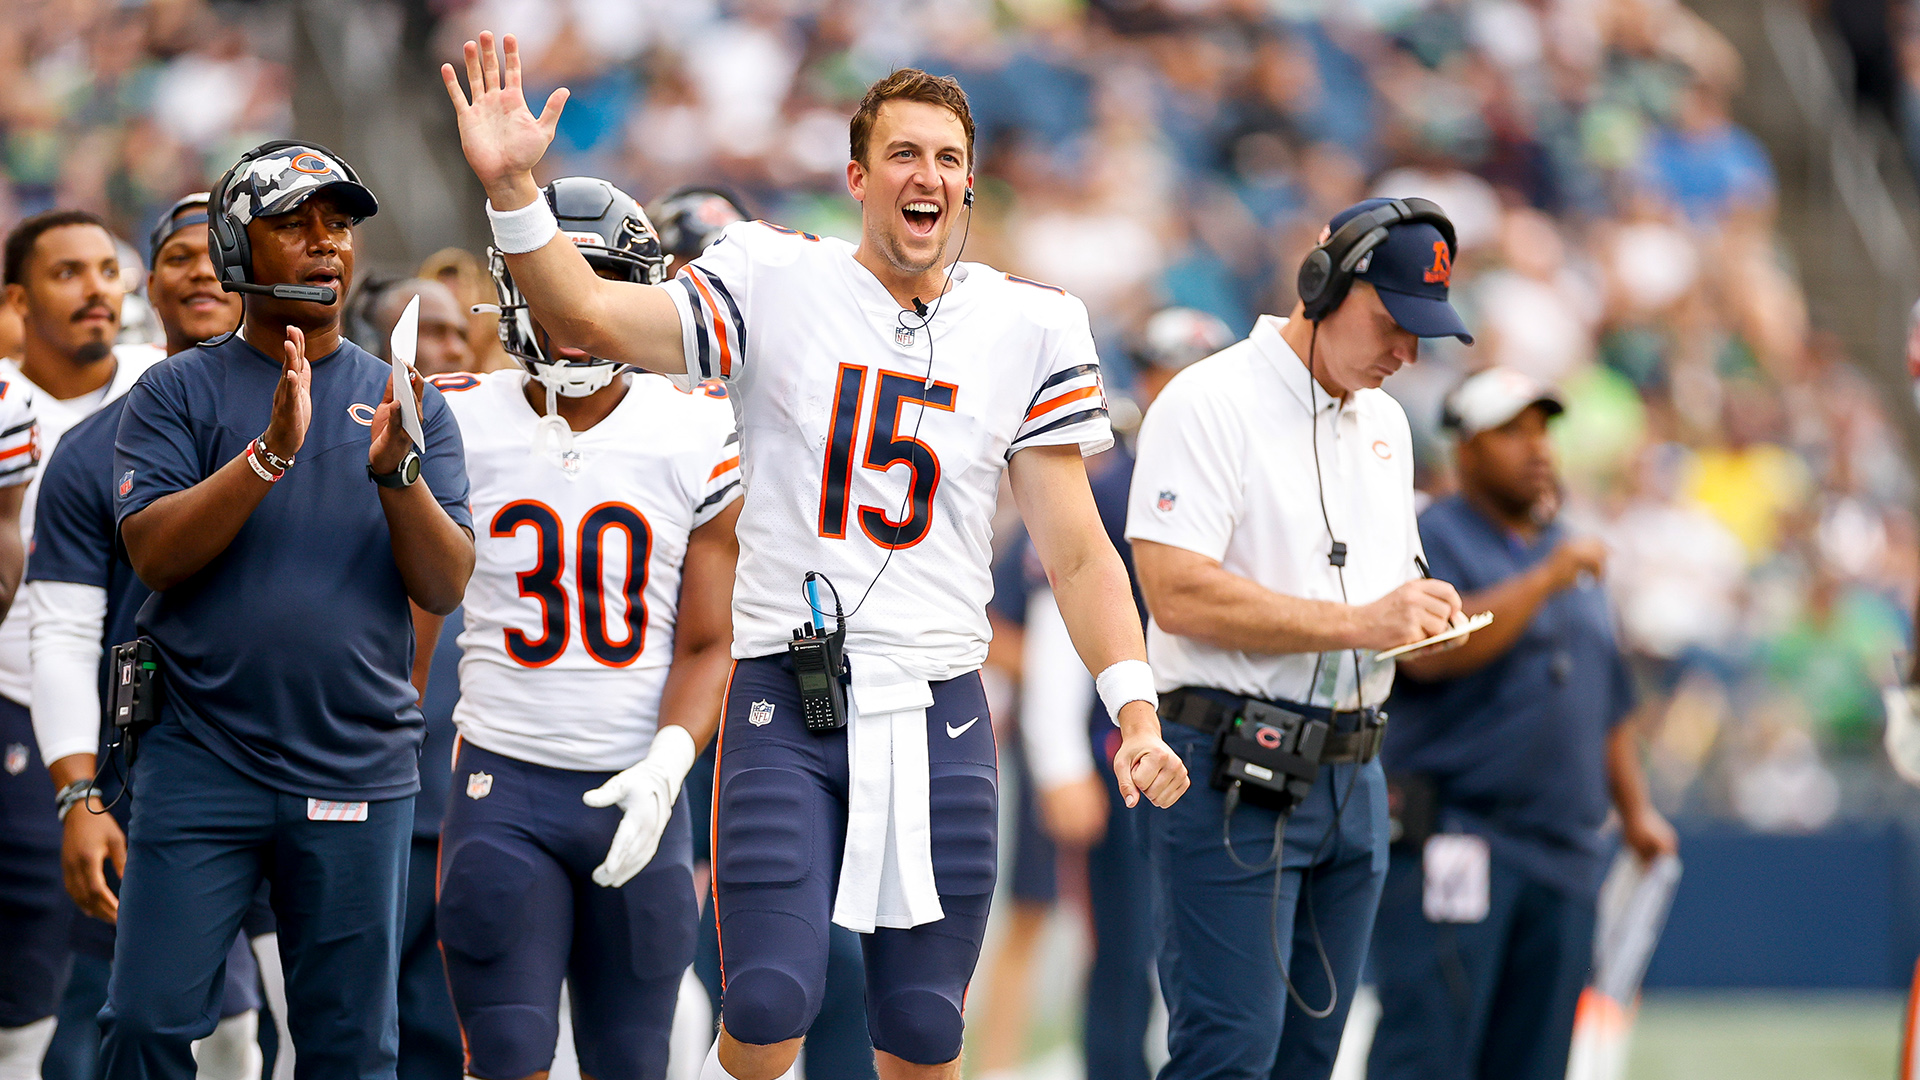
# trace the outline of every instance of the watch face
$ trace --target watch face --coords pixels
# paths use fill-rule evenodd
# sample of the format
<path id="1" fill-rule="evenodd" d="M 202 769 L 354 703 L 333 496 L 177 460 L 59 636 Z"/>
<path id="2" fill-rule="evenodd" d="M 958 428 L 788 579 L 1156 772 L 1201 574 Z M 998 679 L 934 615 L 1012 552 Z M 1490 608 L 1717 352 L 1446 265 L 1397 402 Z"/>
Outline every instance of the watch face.
<path id="1" fill-rule="evenodd" d="M 422 462 L 417 452 L 409 451 L 401 463 L 399 471 L 405 484 L 410 485 L 417 480 L 421 472 Z"/>

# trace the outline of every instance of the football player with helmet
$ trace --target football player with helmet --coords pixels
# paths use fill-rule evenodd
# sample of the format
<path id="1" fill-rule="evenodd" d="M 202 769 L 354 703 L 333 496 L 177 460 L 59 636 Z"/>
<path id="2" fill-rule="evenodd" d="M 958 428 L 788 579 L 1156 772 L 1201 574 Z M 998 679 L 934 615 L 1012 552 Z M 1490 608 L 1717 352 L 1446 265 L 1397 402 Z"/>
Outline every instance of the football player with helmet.
<path id="1" fill-rule="evenodd" d="M 696 919 L 690 823 L 681 781 L 718 722 L 729 666 L 730 616 L 741 486 L 731 412 L 717 383 L 685 392 L 668 380 L 555 343 L 531 312 L 498 252 L 489 259 L 500 301 L 500 339 L 520 368 L 434 376 L 462 427 L 476 524 L 477 566 L 465 595 L 453 792 L 442 829 L 438 926 L 470 1076 L 492 1080 L 545 1076 L 555 1053 L 562 979 L 570 985 L 574 1039 L 582 1072 L 598 1080 L 661 1080 L 680 980 L 693 958 Z M 660 241 L 637 202 L 602 179 L 565 176 L 540 193 L 596 275 L 650 285 L 664 276 Z"/>

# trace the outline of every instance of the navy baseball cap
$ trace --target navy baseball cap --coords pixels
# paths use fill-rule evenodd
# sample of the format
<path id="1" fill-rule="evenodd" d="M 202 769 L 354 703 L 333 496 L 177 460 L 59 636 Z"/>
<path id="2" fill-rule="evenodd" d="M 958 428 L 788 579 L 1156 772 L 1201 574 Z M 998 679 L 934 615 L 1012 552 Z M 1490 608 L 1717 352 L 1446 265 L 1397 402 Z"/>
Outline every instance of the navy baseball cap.
<path id="1" fill-rule="evenodd" d="M 1355 268 L 1355 277 L 1372 285 L 1397 325 L 1421 338 L 1453 337 L 1470 346 L 1474 340 L 1448 299 L 1453 254 L 1439 229 L 1425 220 L 1395 224 L 1388 229 L 1387 239 L 1361 259 Z M 1352 217 L 1394 201 L 1386 198 L 1371 198 L 1343 210 L 1332 219 L 1328 227 L 1335 232 Z"/>

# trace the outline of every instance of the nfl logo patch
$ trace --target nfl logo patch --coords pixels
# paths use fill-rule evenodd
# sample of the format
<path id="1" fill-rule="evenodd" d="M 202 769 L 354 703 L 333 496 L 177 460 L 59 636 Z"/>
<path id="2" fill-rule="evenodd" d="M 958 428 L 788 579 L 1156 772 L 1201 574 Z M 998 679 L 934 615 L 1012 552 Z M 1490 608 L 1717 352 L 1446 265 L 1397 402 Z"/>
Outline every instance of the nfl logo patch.
<path id="1" fill-rule="evenodd" d="M 118 493 L 121 498 L 125 498 L 129 496 L 133 487 L 134 470 L 128 468 L 121 478 L 118 487 Z"/>
<path id="2" fill-rule="evenodd" d="M 466 793 L 469 798 L 475 800 L 483 799 L 490 794 L 494 778 L 491 774 L 481 771 L 471 773 L 467 781 Z"/>
<path id="3" fill-rule="evenodd" d="M 913 345 L 915 340 L 915 333 L 913 329 L 902 326 L 896 328 L 895 335 L 896 346 L 909 347 Z"/>
<path id="4" fill-rule="evenodd" d="M 1161 513 L 1171 512 L 1175 505 L 1178 496 L 1173 490 L 1163 490 L 1158 493 L 1156 508 Z"/>
<path id="5" fill-rule="evenodd" d="M 752 726 L 765 726 L 771 722 L 775 709 L 775 704 L 764 700 L 753 702 L 749 710 L 748 721 Z"/>
<path id="6" fill-rule="evenodd" d="M 24 743 L 11 743 L 6 746 L 4 765 L 7 774 L 18 776 L 27 768 L 29 761 L 28 749 Z"/>

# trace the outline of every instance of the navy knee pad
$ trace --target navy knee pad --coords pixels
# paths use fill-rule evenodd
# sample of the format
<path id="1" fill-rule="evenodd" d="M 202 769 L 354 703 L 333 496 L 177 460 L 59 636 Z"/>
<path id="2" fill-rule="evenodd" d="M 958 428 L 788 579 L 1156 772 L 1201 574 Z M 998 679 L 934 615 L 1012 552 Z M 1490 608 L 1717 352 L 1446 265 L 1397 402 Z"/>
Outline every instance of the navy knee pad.
<path id="1" fill-rule="evenodd" d="M 521 1005 L 503 1005 L 477 1009 L 463 1016 L 467 1058 L 467 1070 L 470 1075 L 493 1080 L 514 1080 L 550 1069 L 559 1031 L 557 1010 L 547 1010 Z"/>
<path id="2" fill-rule="evenodd" d="M 722 1022 L 725 1030 L 739 1042 L 755 1045 L 768 1045 L 799 1037 L 808 1029 L 819 1007 L 819 993 L 811 995 L 793 975 L 774 967 L 755 967 L 738 972 L 728 972 L 722 999 Z"/>
<path id="3" fill-rule="evenodd" d="M 941 994 L 925 989 L 907 989 L 896 992 L 877 1002 L 870 1019 L 872 1040 L 875 1047 L 913 1064 L 936 1065 L 954 1060 L 961 1052 L 963 1023 L 960 1009 Z"/>

